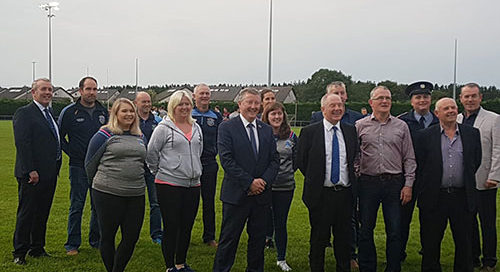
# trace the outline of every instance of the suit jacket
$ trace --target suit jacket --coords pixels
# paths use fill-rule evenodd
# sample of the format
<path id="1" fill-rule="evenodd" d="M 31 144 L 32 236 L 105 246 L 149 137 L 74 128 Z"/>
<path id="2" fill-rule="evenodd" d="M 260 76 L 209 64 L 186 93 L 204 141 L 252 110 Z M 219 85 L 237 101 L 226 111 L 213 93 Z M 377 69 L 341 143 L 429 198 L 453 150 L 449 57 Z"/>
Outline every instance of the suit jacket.
<path id="1" fill-rule="evenodd" d="M 476 174 L 476 188 L 480 190 L 488 189 L 485 186 L 486 180 L 489 179 L 500 181 L 500 115 L 486 110 L 481 107 L 477 115 L 474 125 L 475 128 L 479 129 L 481 137 L 482 157 L 481 164 Z M 459 114 L 457 118 L 457 122 L 462 123 L 464 118 L 463 114 Z"/>
<path id="2" fill-rule="evenodd" d="M 319 202 L 319 197 L 324 184 L 326 167 L 324 128 L 323 122 L 317 122 L 302 129 L 300 135 L 297 148 L 297 163 L 300 170 L 305 178 L 302 199 L 306 206 L 310 209 L 315 207 Z M 355 127 L 346 123 L 341 122 L 340 124 L 346 146 L 348 173 L 349 180 L 352 186 L 353 195 L 357 195 L 357 180 L 355 174 L 354 162 L 359 153 L 358 137 Z"/>
<path id="3" fill-rule="evenodd" d="M 37 171 L 40 179 L 39 181 L 56 179 L 59 172 L 60 163 L 57 159 L 57 154 L 58 140 L 52 131 L 47 120 L 36 104 L 33 102 L 16 110 L 13 119 L 14 136 L 15 140 L 16 150 L 15 177 L 22 179 L 28 179 L 30 171 Z"/>
<path id="4" fill-rule="evenodd" d="M 279 155 L 276 149 L 276 145 L 271 127 L 259 120 L 256 120 L 259 145 L 259 153 L 256 160 L 247 131 L 240 117 L 237 117 L 224 122 L 219 126 L 218 137 L 218 150 L 221 164 L 224 171 L 224 177 L 221 189 L 220 199 L 224 202 L 236 205 L 242 204 L 248 197 L 256 197 L 258 204 L 270 204 L 271 200 L 271 185 L 277 175 L 279 167 Z M 255 196 L 248 196 L 249 189 L 252 182 L 255 178 L 262 178 L 267 184 L 264 192 Z"/>
<path id="5" fill-rule="evenodd" d="M 345 112 L 341 120 L 341 122 L 343 122 L 352 125 L 358 120 L 363 118 L 364 116 L 360 113 L 356 111 L 346 108 Z M 310 123 L 311 124 L 318 122 L 323 120 L 323 114 L 321 111 L 317 111 L 312 113 Z"/>
<path id="6" fill-rule="evenodd" d="M 418 137 L 417 150 L 420 154 L 416 157 L 419 158 L 417 174 L 420 176 L 419 191 L 420 192 L 418 204 L 419 208 L 424 209 L 433 209 L 437 207 L 442 178 L 443 168 L 441 146 L 441 125 L 437 125 L 424 129 Z M 481 147 L 479 131 L 472 127 L 460 124 L 458 124 L 459 131 L 463 147 L 463 177 L 467 198 L 467 203 L 470 211 L 475 210 L 474 192 L 475 194 L 475 174 L 481 162 Z"/>

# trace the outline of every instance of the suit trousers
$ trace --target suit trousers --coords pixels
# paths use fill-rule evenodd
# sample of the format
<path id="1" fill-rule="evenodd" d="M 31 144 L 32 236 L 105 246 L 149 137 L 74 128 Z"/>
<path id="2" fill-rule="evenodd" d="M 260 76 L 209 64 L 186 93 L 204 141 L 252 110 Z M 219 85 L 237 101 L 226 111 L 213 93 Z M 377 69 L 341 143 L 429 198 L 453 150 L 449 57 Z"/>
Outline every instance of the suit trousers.
<path id="1" fill-rule="evenodd" d="M 497 198 L 496 200 L 497 193 L 497 189 L 489 189 L 487 190 L 480 190 L 476 191 L 476 206 L 477 210 L 473 216 L 472 242 L 473 260 L 478 260 L 481 255 L 481 250 L 483 255 L 482 262 L 484 266 L 494 267 L 497 262 L 496 254 L 497 250 L 496 206 Z M 479 230 L 479 226 L 477 216 L 479 216 L 482 238 L 482 249 L 480 245 Z"/>
<path id="2" fill-rule="evenodd" d="M 434 209 L 421 209 L 422 217 L 421 227 L 423 255 L 421 272 L 438 272 L 442 271 L 440 260 L 440 252 L 442 239 L 449 219 L 453 239 L 455 244 L 455 252 L 453 270 L 455 272 L 473 272 L 471 242 L 472 222 L 472 212 L 468 211 L 465 190 L 463 189 L 450 193 L 440 190 L 438 203 Z"/>
<path id="3" fill-rule="evenodd" d="M 264 271 L 264 251 L 267 221 L 270 204 L 261 204 L 257 203 L 256 197 L 247 197 L 240 205 L 235 205 L 223 202 L 223 215 L 220 238 L 214 262 L 213 272 L 226 272 L 230 271 L 234 261 L 241 234 L 246 222 L 248 235 L 247 254 L 247 272 L 260 272 Z"/>
<path id="4" fill-rule="evenodd" d="M 14 249 L 13 253 L 14 257 L 24 257 L 29 250 L 35 255 L 44 251 L 47 221 L 49 216 L 57 181 L 57 177 L 50 179 L 41 179 L 36 185 L 29 184 L 27 178 L 18 178 L 18 198 L 19 202 L 17 211 L 16 224 L 13 241 Z"/>
<path id="5" fill-rule="evenodd" d="M 203 217 L 203 231 L 202 238 L 205 243 L 210 241 L 215 240 L 215 231 L 216 227 L 215 220 L 215 195 L 216 191 L 217 179 L 218 166 L 216 162 L 212 164 L 203 165 L 203 169 L 202 174 L 200 178 L 201 186 L 202 207 Z"/>
<path id="6" fill-rule="evenodd" d="M 412 220 L 415 206 L 416 206 L 417 199 L 417 195 L 413 192 L 411 201 L 406 204 L 402 206 L 401 211 L 401 260 L 403 261 L 405 260 L 407 256 L 406 249 L 409 237 L 410 231 L 410 227 Z M 421 222 L 421 213 L 419 213 L 419 222 Z"/>
<path id="7" fill-rule="evenodd" d="M 320 272 L 324 271 L 325 248 L 330 237 L 330 233 L 334 236 L 333 245 L 334 253 L 336 261 L 336 271 L 350 271 L 350 259 L 351 255 L 350 248 L 352 227 L 351 222 L 353 209 L 352 205 L 353 201 L 352 188 L 347 188 L 336 192 L 333 188 L 324 187 L 321 192 L 319 204 L 309 209 L 309 218 L 311 227 L 309 259 L 310 267 L 312 272 Z"/>

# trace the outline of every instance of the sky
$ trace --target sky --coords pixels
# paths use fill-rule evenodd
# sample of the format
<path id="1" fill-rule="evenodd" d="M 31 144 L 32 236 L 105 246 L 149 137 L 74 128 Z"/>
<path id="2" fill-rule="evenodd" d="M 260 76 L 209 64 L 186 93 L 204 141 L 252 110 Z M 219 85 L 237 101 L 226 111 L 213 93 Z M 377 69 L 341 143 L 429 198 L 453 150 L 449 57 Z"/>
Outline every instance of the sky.
<path id="1" fill-rule="evenodd" d="M 273 0 L 272 83 L 306 80 L 317 70 L 323 68 L 339 70 L 356 80 L 377 82 L 389 79 L 404 84 L 424 79 L 439 84 L 453 83 L 454 41 L 458 40 L 457 83 L 477 82 L 481 85 L 500 87 L 500 22 L 498 18 L 500 0 L 422 0 L 418 1 L 398 0 Z M 79 80 L 87 74 L 96 77 L 100 85 L 135 85 L 135 59 L 139 64 L 139 86 L 190 83 L 266 84 L 267 78 L 269 23 L 269 0 L 146 0 L 142 1 L 122 0 L 59 0 L 60 9 L 52 19 L 53 37 L 53 84 L 67 88 L 77 86 Z M 32 80 L 32 62 L 36 61 L 36 77 L 48 77 L 48 18 L 38 5 L 47 2 L 28 0 L 1 0 L 0 5 L 2 12 L 0 19 L 0 87 L 29 85 Z"/>

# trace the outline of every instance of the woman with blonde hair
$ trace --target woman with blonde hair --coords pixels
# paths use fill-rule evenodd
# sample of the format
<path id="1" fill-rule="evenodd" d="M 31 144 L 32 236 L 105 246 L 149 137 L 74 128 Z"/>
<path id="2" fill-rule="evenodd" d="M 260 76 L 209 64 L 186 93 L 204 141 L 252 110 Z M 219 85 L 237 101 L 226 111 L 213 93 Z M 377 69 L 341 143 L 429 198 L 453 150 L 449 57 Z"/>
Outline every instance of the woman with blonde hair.
<path id="1" fill-rule="evenodd" d="M 108 272 L 123 271 L 131 257 L 139 237 L 144 216 L 145 200 L 144 164 L 146 156 L 146 143 L 139 127 L 139 122 L 135 107 L 131 101 L 125 98 L 120 98 L 114 102 L 110 112 L 110 116 L 108 124 L 104 126 L 91 138 L 85 160 L 85 168 L 92 187 L 91 196 L 97 212 L 101 235 L 99 248 L 103 262 Z M 121 231 L 121 242 L 115 249 L 115 240 L 118 227 Z"/>
<path id="2" fill-rule="evenodd" d="M 203 137 L 201 129 L 191 116 L 193 105 L 191 94 L 185 91 L 175 91 L 169 99 L 167 116 L 160 122 L 153 132 L 148 146 L 147 161 L 148 166 L 155 178 L 158 198 L 164 224 L 164 229 L 162 243 L 162 250 L 164 259 L 168 272 L 177 271 L 193 271 L 186 263 L 186 258 L 191 236 L 191 232 L 198 209 L 200 194 L 200 177 L 202 172 L 201 157 L 203 146 Z"/>

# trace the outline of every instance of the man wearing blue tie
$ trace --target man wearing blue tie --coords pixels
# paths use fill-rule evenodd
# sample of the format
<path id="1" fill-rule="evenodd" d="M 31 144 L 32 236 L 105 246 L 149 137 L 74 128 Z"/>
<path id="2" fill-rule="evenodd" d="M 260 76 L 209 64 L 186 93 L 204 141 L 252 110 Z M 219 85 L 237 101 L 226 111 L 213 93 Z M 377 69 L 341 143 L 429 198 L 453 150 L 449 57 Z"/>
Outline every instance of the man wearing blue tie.
<path id="1" fill-rule="evenodd" d="M 336 271 L 350 271 L 351 218 L 353 209 L 353 198 L 356 191 L 356 179 L 354 171 L 354 161 L 359 151 L 356 130 L 354 126 L 340 122 L 345 111 L 345 105 L 337 94 L 327 93 L 321 100 L 321 108 L 324 119 L 320 122 L 315 123 L 302 129 L 298 143 L 297 164 L 305 178 L 304 183 L 303 200 L 308 209 L 311 228 L 309 259 L 311 271 L 324 271 L 325 248 L 332 233 L 334 237 L 333 245 L 336 262 Z"/>
<path id="2" fill-rule="evenodd" d="M 224 176 L 220 196 L 223 203 L 223 214 L 220 238 L 214 262 L 213 272 L 226 272 L 231 270 L 234 260 L 241 233 L 246 223 L 248 236 L 247 257 L 247 271 L 263 272 L 264 268 L 264 250 L 267 218 L 271 201 L 271 185 L 277 175 L 279 166 L 279 156 L 273 136 L 272 128 L 256 118 L 260 108 L 261 101 L 258 91 L 252 88 L 244 88 L 238 96 L 239 116 L 223 123 L 219 126 L 218 139 L 218 146 L 220 161 L 224 171 Z"/>
<path id="3" fill-rule="evenodd" d="M 15 113 L 13 119 L 14 134 L 16 149 L 15 175 L 17 179 L 19 200 L 13 244 L 14 248 L 13 255 L 15 264 L 22 265 L 26 263 L 25 254 L 35 258 L 49 256 L 44 248 L 45 244 L 46 226 L 56 186 L 57 177 L 61 163 L 61 148 L 58 129 L 49 106 L 53 95 L 53 87 L 48 79 L 38 79 L 33 82 L 31 92 L 34 102 L 18 109 Z"/>

